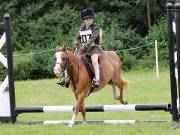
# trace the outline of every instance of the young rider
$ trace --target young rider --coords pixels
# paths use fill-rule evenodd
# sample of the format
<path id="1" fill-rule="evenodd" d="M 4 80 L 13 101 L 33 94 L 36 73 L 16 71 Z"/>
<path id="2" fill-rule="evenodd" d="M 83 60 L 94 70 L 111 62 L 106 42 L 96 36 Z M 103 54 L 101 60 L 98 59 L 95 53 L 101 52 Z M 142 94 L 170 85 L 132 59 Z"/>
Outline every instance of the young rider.
<path id="1" fill-rule="evenodd" d="M 93 10 L 89 8 L 88 8 L 81 11 L 81 18 L 83 22 L 83 24 L 78 32 L 78 33 L 74 40 L 73 45 L 74 50 L 78 45 L 79 44 L 81 44 L 80 54 L 85 54 L 90 56 L 91 58 L 95 73 L 95 77 L 93 80 L 93 86 L 97 88 L 99 86 L 100 82 L 99 67 L 98 60 L 98 56 L 101 52 L 100 43 L 100 28 L 98 27 L 94 24 L 95 14 Z"/>

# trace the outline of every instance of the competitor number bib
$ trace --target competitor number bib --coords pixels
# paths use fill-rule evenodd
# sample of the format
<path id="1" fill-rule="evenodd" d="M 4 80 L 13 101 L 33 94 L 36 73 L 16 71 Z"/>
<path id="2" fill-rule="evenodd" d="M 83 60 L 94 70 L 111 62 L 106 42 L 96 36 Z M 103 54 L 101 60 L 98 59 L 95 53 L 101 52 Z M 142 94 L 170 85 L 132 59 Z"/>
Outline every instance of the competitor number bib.
<path id="1" fill-rule="evenodd" d="M 82 43 L 86 43 L 91 37 L 92 33 L 92 30 L 88 30 L 84 31 L 80 31 L 81 41 Z"/>

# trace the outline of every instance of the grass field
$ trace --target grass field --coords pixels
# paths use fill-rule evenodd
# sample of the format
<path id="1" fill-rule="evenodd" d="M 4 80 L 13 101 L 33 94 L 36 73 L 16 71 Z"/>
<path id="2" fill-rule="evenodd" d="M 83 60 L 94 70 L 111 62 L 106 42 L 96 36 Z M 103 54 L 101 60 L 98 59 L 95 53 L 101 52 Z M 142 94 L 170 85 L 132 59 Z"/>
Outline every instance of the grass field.
<path id="1" fill-rule="evenodd" d="M 180 135 L 180 128 L 175 130 L 171 130 L 172 123 L 165 123 L 157 124 L 154 123 L 152 124 L 119 125 L 102 125 L 104 124 L 96 125 L 77 125 L 73 128 L 69 129 L 64 125 L 20 125 L 4 124 L 0 124 L 0 135 L 41 135 L 81 135 L 114 135 L 118 134 L 123 135 L 154 135 L 158 134 L 165 135 Z M 123 76 L 129 83 L 129 87 L 125 92 L 125 96 L 129 104 L 154 103 L 170 103 L 170 95 L 169 74 L 168 70 L 164 70 L 160 72 L 160 77 L 158 80 L 155 75 L 155 72 L 151 70 L 145 71 L 137 71 L 125 72 Z M 76 102 L 71 90 L 61 87 L 56 84 L 57 79 L 50 80 L 26 81 L 15 82 L 16 92 L 16 105 L 32 105 L 36 106 L 53 105 L 74 105 Z M 152 112 L 105 112 L 87 113 L 87 120 L 98 120 L 113 119 L 130 120 L 134 119 L 141 120 L 171 120 L 171 116 L 168 112 L 160 111 L 156 111 Z M 86 98 L 86 105 L 118 104 L 118 101 L 115 101 L 112 97 L 112 88 L 109 86 L 104 89 L 96 93 L 91 94 L 90 96 Z M 18 116 L 18 121 L 27 120 L 67 120 L 71 119 L 71 113 L 35 113 L 31 114 L 23 114 Z M 78 120 L 82 119 L 79 113 Z"/>

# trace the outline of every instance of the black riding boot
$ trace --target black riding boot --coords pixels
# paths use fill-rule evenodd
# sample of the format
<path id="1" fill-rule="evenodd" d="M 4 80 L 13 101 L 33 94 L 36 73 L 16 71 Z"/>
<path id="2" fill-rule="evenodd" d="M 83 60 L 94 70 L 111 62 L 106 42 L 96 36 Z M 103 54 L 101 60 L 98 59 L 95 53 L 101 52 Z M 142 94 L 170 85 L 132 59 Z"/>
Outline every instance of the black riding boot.
<path id="1" fill-rule="evenodd" d="M 65 79 L 62 80 L 56 83 L 59 85 L 64 86 L 65 84 Z"/>
<path id="2" fill-rule="evenodd" d="M 68 88 L 69 86 L 69 78 L 64 78 L 64 79 L 58 82 L 57 83 L 57 84 L 63 86 L 61 87 L 65 87 Z"/>

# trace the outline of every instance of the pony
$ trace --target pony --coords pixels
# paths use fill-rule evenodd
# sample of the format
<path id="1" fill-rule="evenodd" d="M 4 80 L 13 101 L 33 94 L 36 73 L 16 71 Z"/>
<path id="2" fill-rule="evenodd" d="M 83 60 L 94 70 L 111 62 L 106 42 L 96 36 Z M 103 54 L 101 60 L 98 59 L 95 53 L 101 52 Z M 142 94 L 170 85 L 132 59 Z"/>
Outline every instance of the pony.
<path id="1" fill-rule="evenodd" d="M 79 56 L 75 55 L 72 51 L 68 51 L 66 48 L 66 45 L 62 46 L 64 47 L 60 47 L 56 48 L 56 52 L 55 55 L 56 61 L 54 69 L 54 72 L 56 76 L 60 76 L 60 74 L 64 71 L 61 69 L 66 69 L 67 71 L 68 76 L 70 76 L 70 85 L 77 101 L 77 103 L 73 112 L 71 121 L 68 126 L 69 127 L 73 127 L 78 112 L 81 112 L 83 119 L 83 123 L 86 123 L 86 114 L 84 101 L 90 92 L 91 88 L 91 81 L 92 81 L 89 75 L 84 63 Z M 118 100 L 123 104 L 127 104 L 127 101 L 124 100 L 124 90 L 127 86 L 128 85 L 127 81 L 122 79 L 121 75 L 122 67 L 122 63 L 115 51 L 102 51 L 102 54 L 99 55 L 99 66 L 103 68 L 103 73 L 100 77 L 100 86 L 92 91 L 93 92 L 99 91 L 99 90 L 103 88 L 107 85 L 109 84 L 112 86 L 114 99 Z M 116 96 L 116 86 L 118 87 L 120 92 L 120 96 Z"/>

